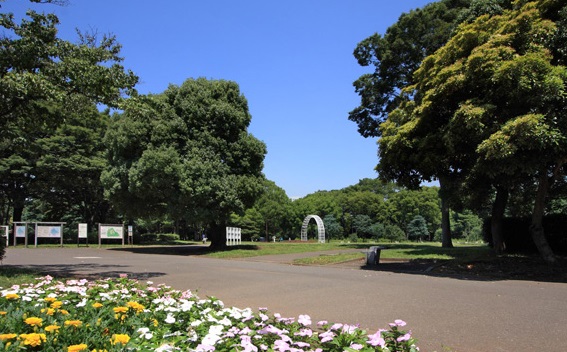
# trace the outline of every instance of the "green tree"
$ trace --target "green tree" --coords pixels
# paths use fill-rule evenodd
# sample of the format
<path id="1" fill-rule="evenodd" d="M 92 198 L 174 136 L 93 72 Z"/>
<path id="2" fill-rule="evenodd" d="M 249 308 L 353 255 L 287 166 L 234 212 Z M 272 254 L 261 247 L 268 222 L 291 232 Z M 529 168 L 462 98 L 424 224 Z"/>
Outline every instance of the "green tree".
<path id="1" fill-rule="evenodd" d="M 28 11 L 27 17 L 17 24 L 12 14 L 0 13 L 0 26 L 4 29 L 0 40 L 0 123 L 1 132 L 0 141 L 0 188 L 7 208 L 11 208 L 14 221 L 20 221 L 26 201 L 31 195 L 34 184 L 40 180 L 37 174 L 37 164 L 42 146 L 37 145 L 39 140 L 44 140 L 57 132 L 58 128 L 65 123 L 66 115 L 59 112 L 73 112 L 76 105 L 103 104 L 114 107 L 119 106 L 125 94 L 131 91 L 139 79 L 121 65 L 120 46 L 113 36 L 98 37 L 87 34 L 80 34 L 78 43 L 74 44 L 57 37 L 58 18 L 53 14 L 44 14 Z"/>
<path id="2" fill-rule="evenodd" d="M 199 78 L 186 80 L 181 86 L 171 85 L 163 94 L 140 97 L 129 101 L 122 115 L 116 119 L 105 137 L 108 148 L 109 167 L 103 172 L 102 177 L 107 197 L 131 218 L 159 213 L 167 213 L 177 221 L 182 219 L 207 224 L 212 248 L 224 248 L 226 244 L 226 226 L 232 213 L 242 213 L 246 208 L 251 207 L 261 194 L 264 186 L 263 161 L 266 151 L 265 144 L 246 132 L 251 120 L 246 99 L 235 82 Z"/>
<path id="3" fill-rule="evenodd" d="M 460 23 L 470 21 L 484 14 L 494 15 L 501 13 L 503 9 L 511 6 L 511 0 L 442 0 L 402 15 L 395 24 L 389 27 L 383 37 L 376 34 L 360 42 L 353 53 L 361 66 L 374 66 L 374 72 L 362 76 L 354 83 L 355 89 L 361 98 L 361 105 L 349 113 L 349 119 L 357 123 L 361 134 L 366 137 L 383 135 L 379 125 L 388 119 L 391 112 L 395 110 L 405 98 L 400 93 L 404 87 L 415 83 L 414 73 L 420 66 L 425 57 L 432 54 L 449 40 Z M 404 165 L 413 165 L 407 157 L 398 160 L 398 168 L 392 168 L 381 163 L 377 168 L 380 178 L 396 182 L 411 188 L 418 188 L 421 181 L 430 181 L 438 178 L 441 188 L 441 204 L 443 239 L 443 247 L 452 247 L 449 216 L 450 196 L 459 192 L 453 188 L 454 176 L 443 167 L 443 159 L 431 157 L 435 153 L 430 153 L 428 159 L 416 155 L 412 158 L 427 166 L 427 170 L 422 167 L 419 172 L 410 166 L 404 172 L 398 171 Z M 443 148 L 442 143 L 431 141 L 428 145 Z M 395 160 L 403 153 L 399 153 L 391 159 Z"/>
<path id="4" fill-rule="evenodd" d="M 330 214 L 328 214 L 322 219 L 324 224 L 326 236 L 329 241 L 332 239 L 338 239 L 342 237 L 343 231 L 343 230 L 340 224 L 334 216 Z"/>
<path id="5" fill-rule="evenodd" d="M 359 237 L 368 238 L 372 237 L 371 236 L 371 232 L 372 220 L 368 215 L 360 214 L 355 216 L 354 216 L 352 225 L 354 229 Z"/>
<path id="6" fill-rule="evenodd" d="M 381 162 L 385 159 L 384 170 L 390 161 L 399 166 L 401 156 L 406 160 L 402 171 L 409 175 L 411 167 L 425 175 L 443 172 L 452 175 L 451 184 L 463 183 L 479 193 L 477 180 L 487 181 L 497 189 L 509 190 L 511 186 L 524 183 L 530 179 L 538 185 L 532 215 L 532 237 L 544 259 L 554 263 L 555 258 L 544 237 L 541 222 L 550 185 L 561 175 L 567 149 L 565 114 L 567 72 L 565 66 L 553 64 L 557 61 L 552 45 L 560 32 L 555 23 L 546 14 L 551 5 L 564 4 L 556 1 L 518 1 L 515 8 L 496 16 L 483 16 L 468 25 L 460 26 L 455 35 L 445 46 L 426 59 L 416 74 L 416 84 L 403 90 L 407 100 L 389 115 L 389 120 L 382 125 Z M 430 164 L 431 159 L 441 166 L 436 171 Z"/>
<path id="7" fill-rule="evenodd" d="M 417 215 L 410 221 L 407 227 L 407 234 L 409 239 L 416 239 L 421 242 L 425 238 L 429 237 L 429 233 L 428 229 L 427 224 L 424 217 L 420 215 Z"/>
<path id="8" fill-rule="evenodd" d="M 457 25 L 462 12 L 470 6 L 471 0 L 442 0 L 402 15 L 395 24 L 389 27 L 384 35 L 375 34 L 367 38 L 358 44 L 354 52 L 355 57 L 361 66 L 374 66 L 374 72 L 362 75 L 354 84 L 355 90 L 361 97 L 361 105 L 349 113 L 349 119 L 357 123 L 359 133 L 365 137 L 381 135 L 380 125 L 399 104 L 403 98 L 399 93 L 401 89 L 414 83 L 413 75 L 425 57 L 433 53 L 447 42 Z M 381 179 L 394 180 L 407 187 L 418 188 L 422 179 L 430 180 L 435 177 L 428 175 L 420 177 L 415 173 L 406 178 L 399 174 L 395 175 L 385 173 L 383 168 L 377 167 Z M 448 212 L 448 200 L 443 198 L 442 210 L 443 214 L 443 246 L 452 247 Z M 442 188 L 446 182 L 440 181 Z"/>
<path id="9" fill-rule="evenodd" d="M 92 103 L 86 102 L 82 105 L 78 102 L 71 111 L 60 110 L 56 113 L 65 116 L 65 122 L 57 127 L 52 133 L 35 141 L 37 155 L 34 174 L 37 180 L 34 185 L 32 192 L 33 197 L 40 200 L 47 205 L 43 212 L 46 220 L 62 219 L 70 216 L 75 221 L 86 222 L 92 227 L 95 223 L 104 222 L 111 207 L 104 198 L 100 175 L 106 165 L 105 146 L 102 141 L 109 122 L 109 116 L 104 113 L 100 113 Z"/>
<path id="10" fill-rule="evenodd" d="M 406 236 L 403 230 L 396 225 L 391 225 L 389 224 L 384 226 L 384 232 L 383 237 L 385 240 L 389 240 L 391 242 L 398 242 L 406 240 Z"/>
<path id="11" fill-rule="evenodd" d="M 264 188 L 262 193 L 256 202 L 254 206 L 261 215 L 262 215 L 264 224 L 264 232 L 266 239 L 277 234 L 282 235 L 286 224 L 290 217 L 290 213 L 291 201 L 283 189 L 279 187 L 272 181 L 264 180 Z"/>

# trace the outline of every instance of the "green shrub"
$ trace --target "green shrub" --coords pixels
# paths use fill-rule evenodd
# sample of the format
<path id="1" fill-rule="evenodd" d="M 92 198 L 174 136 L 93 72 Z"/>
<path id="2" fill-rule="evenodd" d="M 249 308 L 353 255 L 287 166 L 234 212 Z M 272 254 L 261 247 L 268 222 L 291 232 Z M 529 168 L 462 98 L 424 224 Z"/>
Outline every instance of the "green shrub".
<path id="1" fill-rule="evenodd" d="M 348 241 L 353 243 L 357 243 L 359 239 L 358 235 L 356 234 L 358 233 L 353 233 L 348 236 Z"/>
<path id="2" fill-rule="evenodd" d="M 177 234 L 171 233 L 167 233 L 169 234 L 159 234 L 158 237 L 158 241 L 161 242 L 169 243 L 178 241 L 180 240 L 180 236 Z"/>
<path id="3" fill-rule="evenodd" d="M 146 233 L 141 235 L 140 236 L 140 243 L 156 243 L 158 240 L 158 234 L 152 233 Z"/>

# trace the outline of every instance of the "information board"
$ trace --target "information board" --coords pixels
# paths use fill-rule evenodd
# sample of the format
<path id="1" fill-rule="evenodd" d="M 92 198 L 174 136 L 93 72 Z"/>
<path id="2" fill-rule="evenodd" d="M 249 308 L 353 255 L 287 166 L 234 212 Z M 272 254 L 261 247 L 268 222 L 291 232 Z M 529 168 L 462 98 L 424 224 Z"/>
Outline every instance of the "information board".
<path id="1" fill-rule="evenodd" d="M 78 238 L 88 238 L 88 225 L 85 223 L 79 223 L 78 226 Z"/>
<path id="2" fill-rule="evenodd" d="M 99 235 L 101 239 L 123 239 L 123 237 L 124 229 L 122 225 L 100 225 Z"/>
<path id="3" fill-rule="evenodd" d="M 61 238 L 62 232 L 62 226 L 46 226 L 38 225 L 36 228 L 36 237 L 39 238 Z"/>

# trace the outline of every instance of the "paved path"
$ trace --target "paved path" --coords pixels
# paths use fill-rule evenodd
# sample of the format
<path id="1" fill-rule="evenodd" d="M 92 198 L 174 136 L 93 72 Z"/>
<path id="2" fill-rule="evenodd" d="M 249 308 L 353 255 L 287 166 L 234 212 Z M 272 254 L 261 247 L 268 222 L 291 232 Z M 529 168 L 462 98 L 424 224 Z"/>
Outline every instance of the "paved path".
<path id="1" fill-rule="evenodd" d="M 20 248 L 8 248 L 3 265 L 17 265 L 34 267 L 50 273 L 70 274 L 87 277 L 91 275 L 110 276 L 127 273 L 132 277 L 170 285 L 181 290 L 190 289 L 202 297 L 215 296 L 230 306 L 255 308 L 264 307 L 288 317 L 309 314 L 314 321 L 324 320 L 354 324 L 373 330 L 384 327 L 395 319 L 405 319 L 423 351 L 566 351 L 564 335 L 567 330 L 567 284 L 524 281 L 482 281 L 430 276 L 420 273 L 398 273 L 380 270 L 364 270 L 358 265 L 327 267 L 293 266 L 288 262 L 299 255 L 269 256 L 244 260 L 222 260 L 193 255 L 191 251 L 176 250 L 175 254 L 157 253 L 150 250 L 115 250 L 92 248 Z"/>

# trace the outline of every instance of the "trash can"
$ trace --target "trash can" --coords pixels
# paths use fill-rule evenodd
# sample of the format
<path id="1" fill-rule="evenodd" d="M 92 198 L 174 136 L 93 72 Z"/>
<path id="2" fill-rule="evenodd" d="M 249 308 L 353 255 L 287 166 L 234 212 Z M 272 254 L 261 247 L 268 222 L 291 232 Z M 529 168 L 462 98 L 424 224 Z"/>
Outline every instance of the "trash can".
<path id="1" fill-rule="evenodd" d="M 366 253 L 367 257 L 366 260 L 366 264 L 369 265 L 375 265 L 379 264 L 380 257 L 381 251 L 383 247 L 377 246 L 371 246 L 369 250 Z"/>

